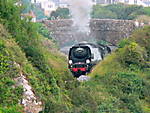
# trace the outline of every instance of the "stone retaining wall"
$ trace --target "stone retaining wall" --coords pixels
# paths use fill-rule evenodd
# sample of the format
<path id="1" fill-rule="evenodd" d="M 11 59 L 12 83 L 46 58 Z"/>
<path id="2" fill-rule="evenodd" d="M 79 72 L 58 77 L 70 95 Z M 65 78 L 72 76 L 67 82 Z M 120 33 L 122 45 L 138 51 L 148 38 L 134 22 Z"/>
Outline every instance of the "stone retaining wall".
<path id="1" fill-rule="evenodd" d="M 42 22 L 48 27 L 48 28 L 52 33 L 53 38 L 59 42 L 60 46 L 61 47 L 68 46 L 74 43 L 76 43 L 82 41 L 90 41 L 101 40 L 105 40 L 110 42 L 114 44 L 116 44 L 120 39 L 124 38 L 129 37 L 130 34 L 135 30 L 136 26 L 135 27 L 135 22 L 130 20 L 122 20 L 104 19 L 92 19 L 90 23 L 90 26 L 91 32 L 88 34 L 81 31 L 79 33 L 78 28 L 79 27 L 74 27 L 72 26 L 73 24 L 72 20 L 46 20 Z"/>

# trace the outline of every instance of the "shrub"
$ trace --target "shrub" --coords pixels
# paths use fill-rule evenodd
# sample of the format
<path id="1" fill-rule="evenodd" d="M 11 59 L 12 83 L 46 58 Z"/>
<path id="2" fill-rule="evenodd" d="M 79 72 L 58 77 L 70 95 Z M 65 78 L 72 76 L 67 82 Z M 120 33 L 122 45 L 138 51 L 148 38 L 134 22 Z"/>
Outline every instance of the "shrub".
<path id="1" fill-rule="evenodd" d="M 127 66 L 129 67 L 131 65 L 137 65 L 142 68 L 143 66 L 144 68 L 145 60 L 146 59 L 144 59 L 146 55 L 145 50 L 136 43 L 132 42 L 130 45 L 126 46 L 123 48 L 118 50 L 117 53 L 117 58 L 119 62 L 123 64 L 123 66 Z"/>
<path id="2" fill-rule="evenodd" d="M 139 44 L 139 46 L 140 46 L 146 49 L 147 55 L 147 59 L 145 60 L 150 61 L 150 45 L 149 47 L 150 41 L 150 34 L 149 30 L 150 32 L 150 27 L 148 26 L 142 29 L 140 29 L 136 31 L 132 34 L 132 38 L 135 42 Z"/>
<path id="3" fill-rule="evenodd" d="M 0 113 L 22 113 L 22 107 L 20 106 L 11 106 L 13 107 L 5 108 L 1 108 L 0 106 Z"/>
<path id="4" fill-rule="evenodd" d="M 17 76 L 18 72 L 17 68 L 14 66 L 13 61 L 10 57 L 9 55 L 10 55 L 5 45 L 5 43 L 0 37 L 0 43 L 1 41 L 0 48 L 1 48 L 0 55 L 0 93 L 1 91 L 0 100 L 0 106 L 9 106 L 18 104 L 19 100 L 22 98 L 23 88 L 21 87 L 14 87 L 15 83 L 16 82 L 12 79 Z"/>
<path id="5" fill-rule="evenodd" d="M 118 45 L 119 48 L 124 48 L 126 46 L 131 44 L 131 41 L 128 39 L 124 39 L 120 41 Z"/>
<path id="6" fill-rule="evenodd" d="M 103 82 L 111 94 L 118 99 L 119 99 L 119 100 L 122 105 L 119 106 L 122 108 L 128 107 L 125 109 L 129 109 L 130 111 L 131 112 L 135 112 L 133 113 L 140 112 L 138 113 L 142 112 L 142 108 L 140 107 L 141 105 L 139 104 L 140 99 L 143 99 L 145 91 L 143 90 L 148 86 L 144 85 L 144 83 L 145 81 L 137 75 L 136 75 L 132 73 L 117 73 L 112 75 L 110 74 L 109 74 L 103 77 L 102 76 L 100 81 Z"/>
<path id="7" fill-rule="evenodd" d="M 40 34 L 49 39 L 52 39 L 51 33 L 46 27 L 45 25 L 44 27 L 44 25 L 40 23 L 36 23 L 36 27 L 39 29 L 37 30 Z"/>

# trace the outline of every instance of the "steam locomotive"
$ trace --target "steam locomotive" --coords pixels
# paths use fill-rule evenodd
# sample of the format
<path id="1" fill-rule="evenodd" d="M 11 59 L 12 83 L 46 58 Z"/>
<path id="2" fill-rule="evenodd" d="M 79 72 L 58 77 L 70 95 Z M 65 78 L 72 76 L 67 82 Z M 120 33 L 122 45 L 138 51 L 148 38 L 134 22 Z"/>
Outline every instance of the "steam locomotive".
<path id="1" fill-rule="evenodd" d="M 78 77 L 82 75 L 86 75 L 87 73 L 91 72 L 93 66 L 97 64 L 99 61 L 103 60 L 103 59 L 107 54 L 111 52 L 111 51 L 110 47 L 104 45 L 100 45 L 84 42 L 85 43 L 80 43 L 75 45 L 70 48 L 69 53 L 68 60 L 69 58 L 68 65 L 68 66 L 70 70 L 76 78 L 77 77 Z"/>

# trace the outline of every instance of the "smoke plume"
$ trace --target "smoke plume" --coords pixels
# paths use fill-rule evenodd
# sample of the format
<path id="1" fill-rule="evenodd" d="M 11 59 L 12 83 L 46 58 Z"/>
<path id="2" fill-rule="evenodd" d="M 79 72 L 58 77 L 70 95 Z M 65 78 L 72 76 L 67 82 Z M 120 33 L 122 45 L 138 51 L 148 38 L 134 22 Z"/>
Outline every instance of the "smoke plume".
<path id="1" fill-rule="evenodd" d="M 90 32 L 89 24 L 90 20 L 90 15 L 92 7 L 92 0 L 67 0 L 69 4 L 70 7 L 69 8 L 71 12 L 73 21 L 74 23 L 73 25 L 77 27 L 80 32 Z"/>

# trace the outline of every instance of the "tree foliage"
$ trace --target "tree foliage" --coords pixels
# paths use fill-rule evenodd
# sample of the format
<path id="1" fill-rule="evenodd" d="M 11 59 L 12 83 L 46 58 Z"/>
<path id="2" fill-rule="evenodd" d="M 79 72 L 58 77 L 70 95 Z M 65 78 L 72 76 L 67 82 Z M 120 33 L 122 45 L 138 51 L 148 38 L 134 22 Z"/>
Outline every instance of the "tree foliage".
<path id="1" fill-rule="evenodd" d="M 112 5 L 103 6 L 99 5 L 95 5 L 93 8 L 92 15 L 91 13 L 93 19 L 94 18 L 98 18 L 105 19 L 103 18 L 108 19 L 106 18 L 112 19 L 116 19 L 131 20 L 135 19 L 140 15 L 145 15 L 149 16 L 150 11 L 149 8 L 145 8 L 141 6 L 134 5 L 118 4 L 110 4 Z"/>
<path id="2" fill-rule="evenodd" d="M 57 8 L 57 10 L 52 12 L 50 16 L 50 19 L 66 19 L 70 18 L 70 13 L 68 8 Z"/>
<path id="3" fill-rule="evenodd" d="M 97 5 L 93 7 L 93 11 L 91 15 L 92 15 L 92 18 L 96 18 L 107 19 L 105 18 L 116 19 L 117 17 L 117 15 L 111 11 L 100 5 Z"/>

